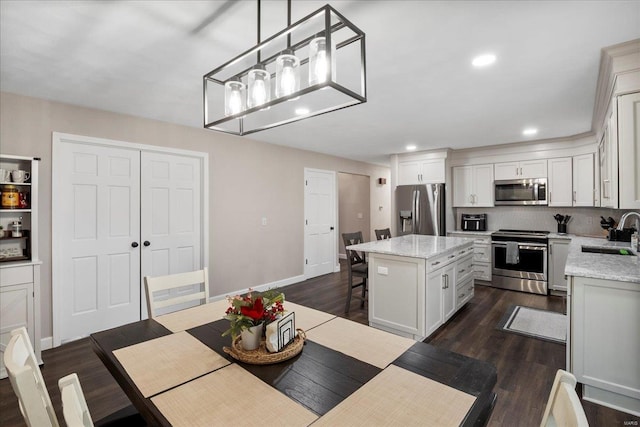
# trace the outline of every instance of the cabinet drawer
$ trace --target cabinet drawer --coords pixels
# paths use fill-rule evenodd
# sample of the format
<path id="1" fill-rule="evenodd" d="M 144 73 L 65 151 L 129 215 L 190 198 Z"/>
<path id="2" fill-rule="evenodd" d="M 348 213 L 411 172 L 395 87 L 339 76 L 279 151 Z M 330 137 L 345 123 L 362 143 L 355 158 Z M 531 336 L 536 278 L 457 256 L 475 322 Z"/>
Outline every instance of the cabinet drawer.
<path id="1" fill-rule="evenodd" d="M 472 256 L 467 255 L 466 257 L 459 260 L 457 264 L 456 273 L 456 278 L 457 284 L 460 284 L 468 275 L 473 273 L 473 260 Z"/>
<path id="2" fill-rule="evenodd" d="M 427 265 L 427 272 L 431 272 L 438 269 L 443 267 L 449 264 L 455 260 L 457 256 L 456 253 L 450 253 L 450 254 L 427 260 L 426 259 Z"/>
<path id="3" fill-rule="evenodd" d="M 492 275 L 491 266 L 489 263 L 478 263 L 474 262 L 473 266 L 474 276 L 477 280 L 491 281 L 491 273 Z"/>
<path id="4" fill-rule="evenodd" d="M 482 244 L 475 243 L 473 249 L 474 257 L 474 261 L 481 262 L 491 262 L 491 245 L 487 244 L 482 243 Z"/>
<path id="5" fill-rule="evenodd" d="M 474 282 L 472 277 L 464 282 L 461 286 L 457 288 L 456 303 L 457 308 L 464 304 L 472 298 L 474 294 Z"/>
<path id="6" fill-rule="evenodd" d="M 0 286 L 5 286 L 29 283 L 33 283 L 33 267 L 30 265 L 26 266 L 8 267 L 0 269 Z"/>

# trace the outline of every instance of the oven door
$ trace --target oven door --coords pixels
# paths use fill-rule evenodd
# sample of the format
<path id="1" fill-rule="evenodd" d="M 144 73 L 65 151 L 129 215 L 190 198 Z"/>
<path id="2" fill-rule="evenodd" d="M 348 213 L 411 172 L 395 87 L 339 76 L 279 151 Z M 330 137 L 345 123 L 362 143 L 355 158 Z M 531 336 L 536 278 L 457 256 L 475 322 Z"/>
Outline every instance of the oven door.
<path id="1" fill-rule="evenodd" d="M 506 255 L 507 247 L 506 242 L 492 242 L 492 272 L 494 275 L 541 281 L 547 281 L 547 245 L 538 243 L 526 243 L 522 242 L 518 243 L 519 255 L 519 262 L 516 264 L 508 264 L 506 261 Z"/>

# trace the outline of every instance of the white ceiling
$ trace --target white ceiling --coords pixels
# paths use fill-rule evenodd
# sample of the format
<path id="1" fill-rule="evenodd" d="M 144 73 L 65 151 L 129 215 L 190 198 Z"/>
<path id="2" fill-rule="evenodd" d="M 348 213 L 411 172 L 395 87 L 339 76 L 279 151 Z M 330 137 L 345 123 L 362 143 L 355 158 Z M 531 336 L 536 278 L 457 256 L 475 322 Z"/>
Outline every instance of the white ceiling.
<path id="1" fill-rule="evenodd" d="M 388 1 L 338 0 L 329 3 L 366 33 L 368 103 L 248 136 L 252 139 L 376 163 L 388 163 L 388 154 L 403 152 L 406 144 L 415 143 L 420 151 L 448 147 L 456 149 L 573 135 L 590 131 L 601 48 L 640 37 L 640 1 Z M 0 0 L 0 90 L 201 128 L 202 124 L 202 75 L 256 44 L 256 1 L 20 1 Z M 263 38 L 286 27 L 286 4 L 284 0 L 263 1 Z M 292 15 L 294 21 L 324 5 L 327 1 L 293 0 Z M 475 55 L 488 52 L 498 55 L 495 65 L 484 69 L 475 69 L 469 64 Z M 532 126 L 540 130 L 535 137 L 522 137 L 522 129 Z"/>

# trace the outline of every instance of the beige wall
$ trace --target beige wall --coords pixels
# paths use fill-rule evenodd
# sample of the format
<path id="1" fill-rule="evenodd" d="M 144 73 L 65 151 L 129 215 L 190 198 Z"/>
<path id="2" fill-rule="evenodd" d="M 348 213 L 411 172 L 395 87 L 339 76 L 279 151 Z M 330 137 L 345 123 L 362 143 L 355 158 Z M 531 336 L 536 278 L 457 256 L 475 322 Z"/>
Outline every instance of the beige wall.
<path id="1" fill-rule="evenodd" d="M 362 231 L 364 240 L 368 241 L 372 239 L 367 230 L 371 230 L 369 213 L 370 209 L 370 177 L 368 176 L 345 173 L 338 173 L 339 203 L 339 254 L 345 255 L 345 247 L 342 238 L 342 233 Z M 358 218 L 359 214 L 362 214 L 362 218 Z"/>
<path id="2" fill-rule="evenodd" d="M 52 131 L 100 138 L 205 152 L 209 154 L 210 192 L 209 211 L 210 279 L 212 296 L 224 295 L 249 287 L 296 278 L 303 274 L 304 247 L 303 242 L 304 199 L 303 180 L 305 167 L 345 172 L 370 176 L 371 229 L 388 227 L 390 207 L 389 185 L 377 185 L 377 177 L 391 177 L 388 168 L 316 153 L 263 143 L 203 129 L 193 128 L 0 92 L 0 152 L 9 154 L 41 157 L 40 180 L 40 257 L 43 262 L 41 288 L 42 336 L 52 336 L 51 281 L 51 183 Z M 268 217 L 268 226 L 261 226 L 261 217 Z"/>

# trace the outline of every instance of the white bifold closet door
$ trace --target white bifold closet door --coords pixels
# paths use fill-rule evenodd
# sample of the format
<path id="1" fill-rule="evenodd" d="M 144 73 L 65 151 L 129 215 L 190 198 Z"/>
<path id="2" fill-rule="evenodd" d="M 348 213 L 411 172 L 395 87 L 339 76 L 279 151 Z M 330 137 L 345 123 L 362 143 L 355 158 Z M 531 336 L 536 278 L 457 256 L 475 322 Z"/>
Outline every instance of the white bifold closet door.
<path id="1" fill-rule="evenodd" d="M 202 268 L 202 173 L 201 158 L 118 147 L 64 141 L 58 144 L 54 176 L 53 226 L 54 232 L 54 345 L 87 336 L 92 333 L 146 318 L 147 314 L 143 277 L 179 273 Z"/>

